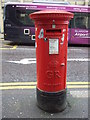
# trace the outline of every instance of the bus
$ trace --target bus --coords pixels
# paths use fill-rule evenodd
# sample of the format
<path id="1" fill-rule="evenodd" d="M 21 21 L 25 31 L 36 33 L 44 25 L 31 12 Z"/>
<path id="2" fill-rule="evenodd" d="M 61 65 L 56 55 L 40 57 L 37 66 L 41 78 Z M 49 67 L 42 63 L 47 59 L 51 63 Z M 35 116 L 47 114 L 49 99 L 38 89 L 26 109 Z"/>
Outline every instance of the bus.
<path id="1" fill-rule="evenodd" d="M 90 44 L 90 11 L 90 7 L 88 6 L 83 6 L 63 4 L 59 4 L 53 3 L 55 4 L 41 3 L 6 3 L 4 7 L 4 39 L 7 40 L 15 42 L 28 43 L 35 43 L 35 28 L 33 20 L 32 21 L 29 17 L 29 13 L 30 14 L 37 11 L 51 9 L 59 10 L 63 10 L 68 11 L 74 13 L 74 17 L 70 22 L 68 28 L 69 26 L 68 35 L 68 43 L 71 44 Z"/>

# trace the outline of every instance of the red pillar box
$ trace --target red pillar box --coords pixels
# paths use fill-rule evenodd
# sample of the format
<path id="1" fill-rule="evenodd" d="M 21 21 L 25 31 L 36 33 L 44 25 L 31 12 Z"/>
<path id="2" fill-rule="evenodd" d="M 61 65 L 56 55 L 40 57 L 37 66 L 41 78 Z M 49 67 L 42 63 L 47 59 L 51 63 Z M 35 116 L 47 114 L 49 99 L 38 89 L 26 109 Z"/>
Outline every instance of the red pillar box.
<path id="1" fill-rule="evenodd" d="M 68 24 L 70 19 L 73 18 L 73 13 L 68 12 L 64 11 L 56 10 L 44 10 L 46 11 L 41 11 L 30 14 L 30 16 L 35 22 L 35 26 L 36 44 L 36 51 L 37 69 L 37 98 L 38 106 L 42 109 L 49 112 L 56 112 L 64 110 L 66 107 L 66 77 L 67 59 L 67 40 L 68 34 L 67 36 L 68 30 Z"/>

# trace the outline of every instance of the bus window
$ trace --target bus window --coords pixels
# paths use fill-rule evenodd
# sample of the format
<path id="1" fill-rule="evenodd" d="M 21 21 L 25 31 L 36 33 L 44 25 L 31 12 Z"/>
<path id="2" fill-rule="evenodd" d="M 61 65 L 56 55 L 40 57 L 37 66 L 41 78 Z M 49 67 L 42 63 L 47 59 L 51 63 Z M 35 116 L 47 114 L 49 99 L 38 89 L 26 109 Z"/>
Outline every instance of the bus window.
<path id="1" fill-rule="evenodd" d="M 88 15 L 84 13 L 76 13 L 74 19 L 74 27 L 76 28 L 87 29 L 88 27 Z"/>
<path id="2" fill-rule="evenodd" d="M 88 27 L 90 30 L 90 14 L 88 14 Z"/>
<path id="3" fill-rule="evenodd" d="M 76 17 L 75 20 L 75 28 L 81 28 L 86 29 L 86 21 L 85 23 L 86 19 L 85 17 Z"/>
<path id="4" fill-rule="evenodd" d="M 4 15 L 5 13 L 5 18 L 8 19 L 9 17 L 9 10 L 8 9 L 9 7 L 7 5 L 6 10 L 3 11 L 5 11 Z"/>
<path id="5" fill-rule="evenodd" d="M 74 28 L 74 19 L 70 20 L 68 27 L 70 28 Z"/>
<path id="6" fill-rule="evenodd" d="M 34 24 L 33 19 L 32 21 L 29 17 L 29 14 L 35 12 L 37 10 L 16 10 L 16 16 L 17 20 L 25 26 L 27 25 L 34 26 Z"/>

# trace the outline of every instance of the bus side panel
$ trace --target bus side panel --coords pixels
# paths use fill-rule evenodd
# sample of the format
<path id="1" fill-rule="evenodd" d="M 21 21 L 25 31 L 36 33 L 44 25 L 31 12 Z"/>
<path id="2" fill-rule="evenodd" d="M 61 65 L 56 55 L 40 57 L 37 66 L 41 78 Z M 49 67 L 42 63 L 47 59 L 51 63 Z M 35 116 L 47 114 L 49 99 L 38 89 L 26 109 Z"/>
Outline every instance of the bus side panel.
<path id="1" fill-rule="evenodd" d="M 71 29 L 71 33 L 69 34 L 71 34 L 71 38 L 70 39 L 69 44 L 86 44 L 86 45 L 90 44 L 90 40 L 89 42 L 90 38 L 90 30 L 82 29 Z"/>
<path id="2" fill-rule="evenodd" d="M 27 12 L 25 8 L 23 8 L 24 10 L 21 9 L 21 8 L 17 10 L 16 7 L 16 5 L 7 5 L 6 7 L 5 5 L 4 25 L 4 39 L 10 41 L 15 42 L 30 43 L 35 43 L 35 28 L 33 24 L 33 21 L 30 20 L 29 15 L 30 12 L 28 10 Z M 31 12 L 33 12 L 32 10 Z"/>
<path id="3" fill-rule="evenodd" d="M 4 39 L 10 41 L 16 42 L 29 43 L 35 43 L 35 28 L 33 27 L 5 27 L 5 28 L 4 32 L 5 30 L 4 35 Z M 30 34 L 25 34 L 25 29 L 26 31 L 29 30 L 30 32 Z"/>
<path id="4" fill-rule="evenodd" d="M 68 28 L 68 44 L 70 44 L 71 40 L 71 28 Z"/>

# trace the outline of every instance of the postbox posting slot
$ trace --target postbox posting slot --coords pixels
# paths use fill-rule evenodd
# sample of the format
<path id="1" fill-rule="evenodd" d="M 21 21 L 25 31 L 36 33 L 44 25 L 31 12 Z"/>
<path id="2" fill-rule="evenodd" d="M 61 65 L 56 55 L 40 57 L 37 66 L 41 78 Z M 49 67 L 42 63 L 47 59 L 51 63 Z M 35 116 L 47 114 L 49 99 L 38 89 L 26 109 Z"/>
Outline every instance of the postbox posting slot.
<path id="1" fill-rule="evenodd" d="M 59 34 L 59 36 L 62 32 L 62 30 L 60 29 L 50 29 L 46 30 L 46 32 L 47 35 L 55 34 Z"/>

